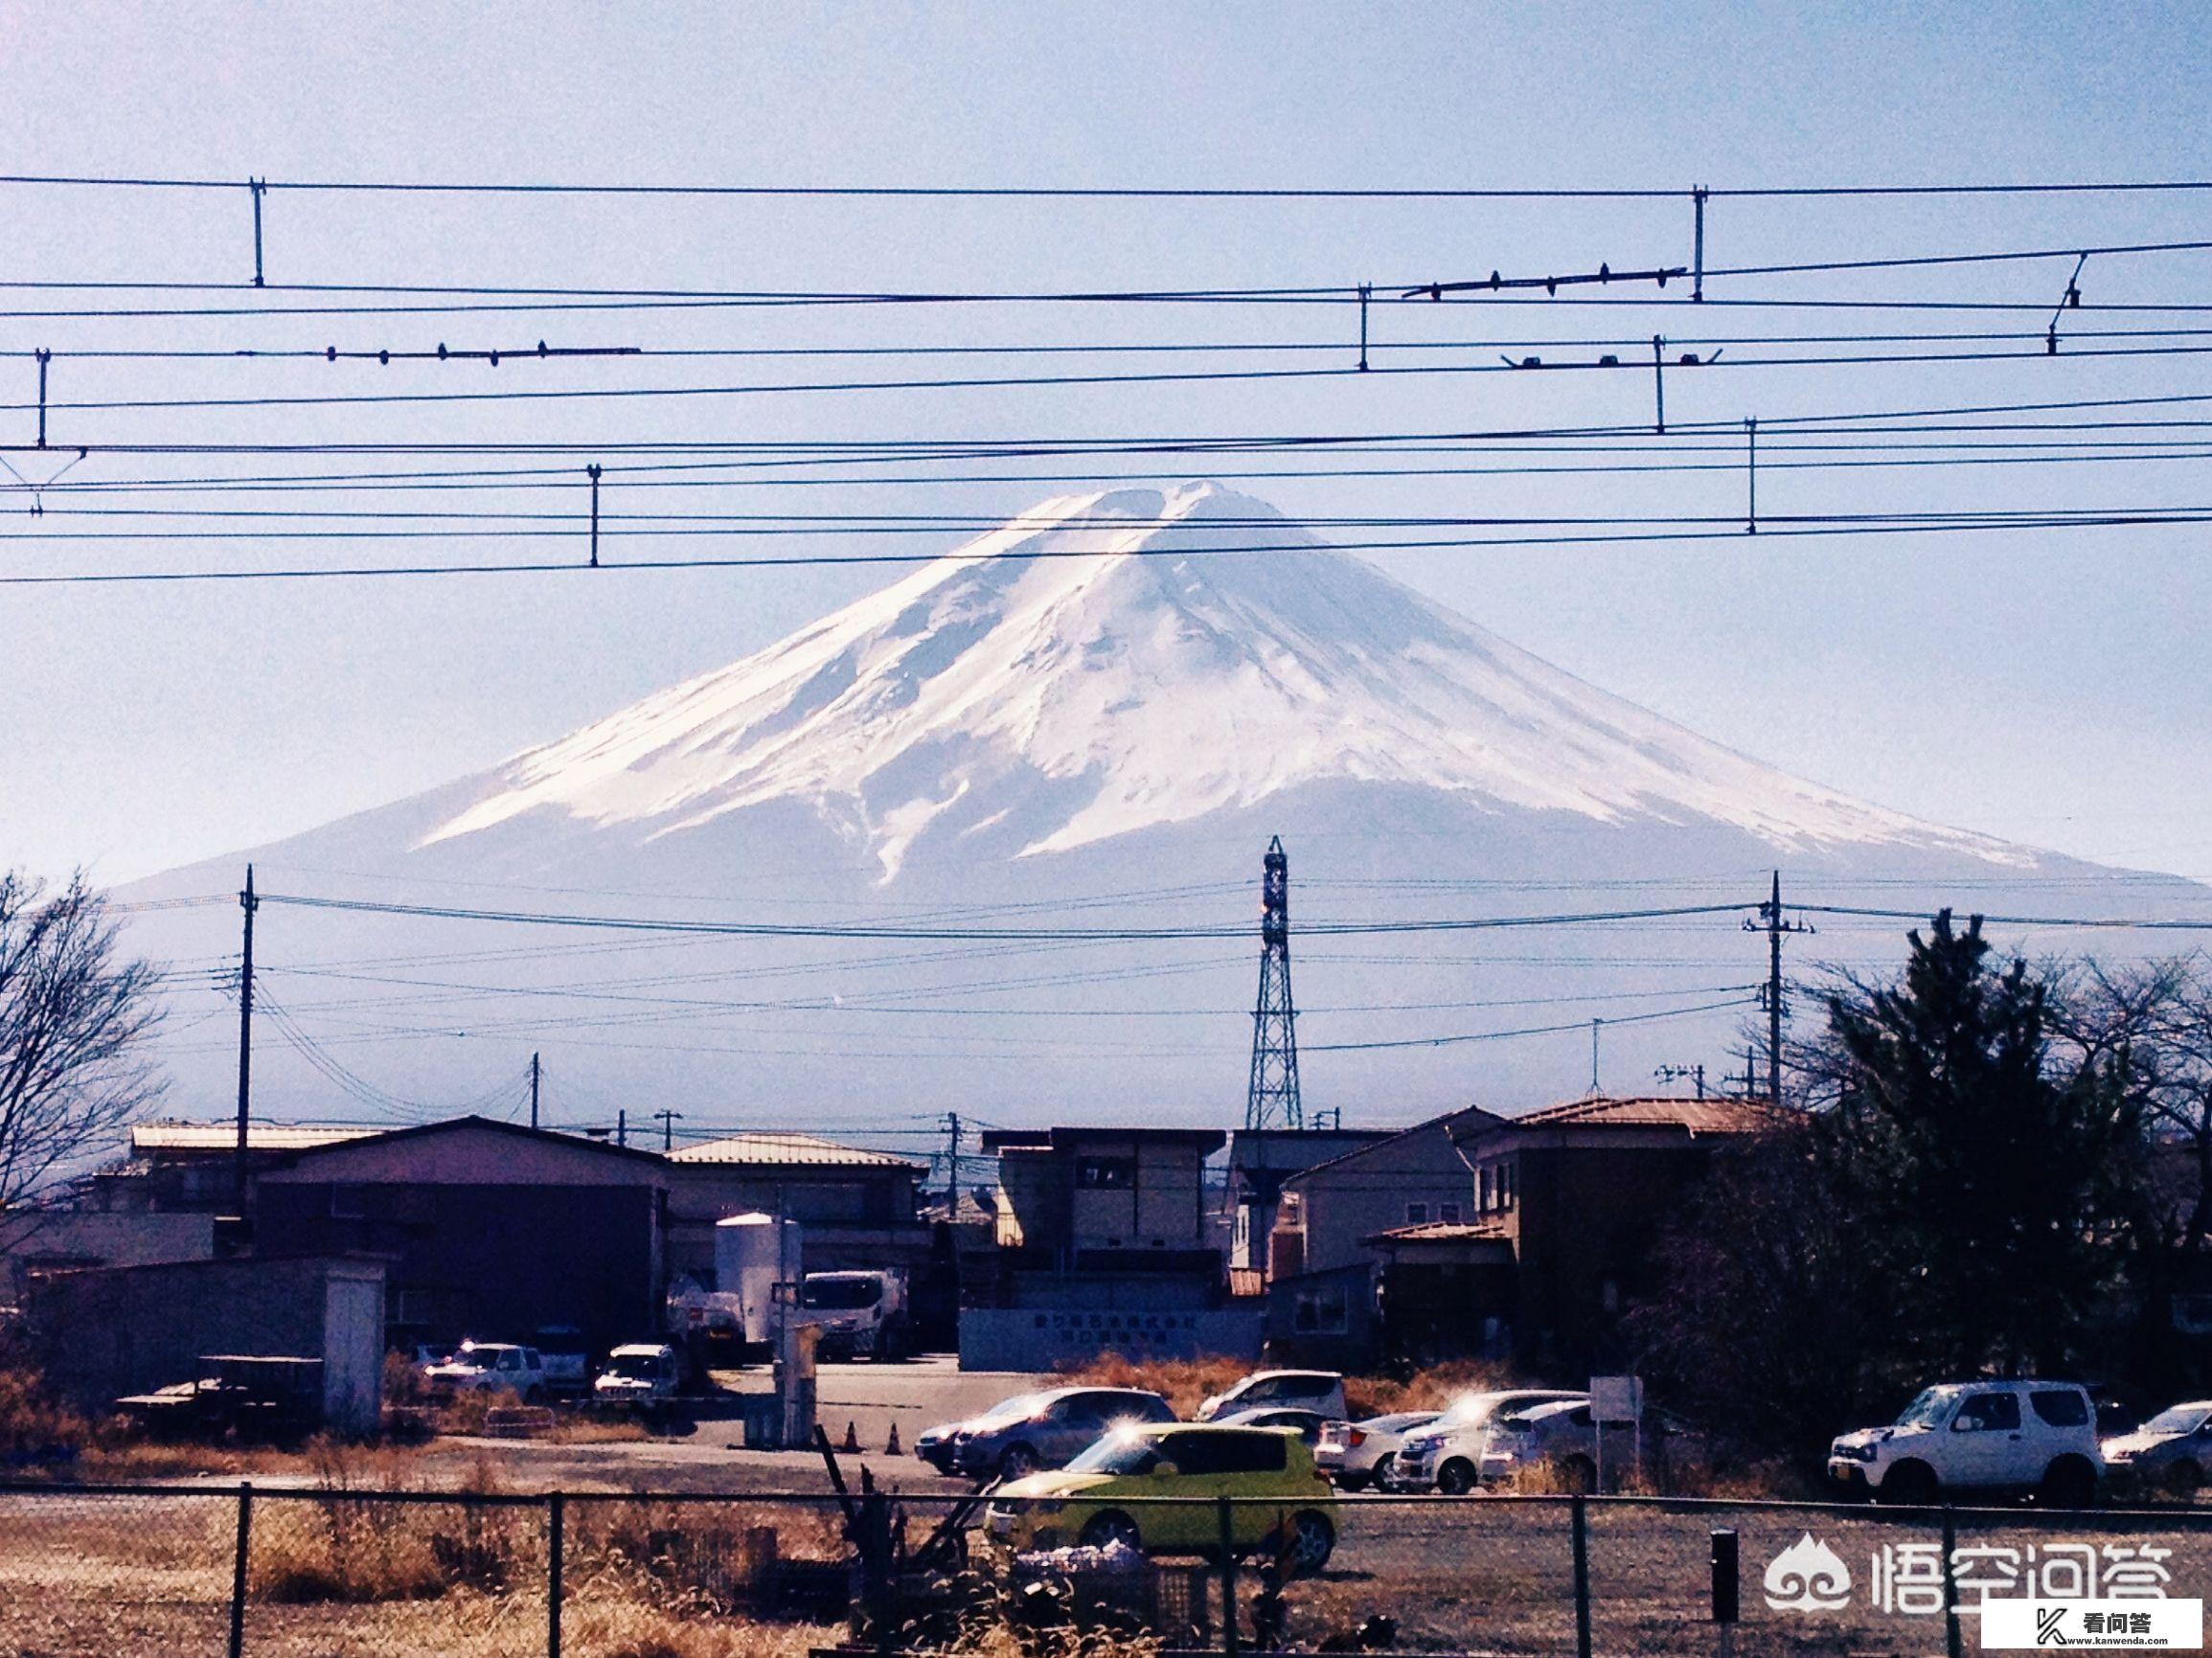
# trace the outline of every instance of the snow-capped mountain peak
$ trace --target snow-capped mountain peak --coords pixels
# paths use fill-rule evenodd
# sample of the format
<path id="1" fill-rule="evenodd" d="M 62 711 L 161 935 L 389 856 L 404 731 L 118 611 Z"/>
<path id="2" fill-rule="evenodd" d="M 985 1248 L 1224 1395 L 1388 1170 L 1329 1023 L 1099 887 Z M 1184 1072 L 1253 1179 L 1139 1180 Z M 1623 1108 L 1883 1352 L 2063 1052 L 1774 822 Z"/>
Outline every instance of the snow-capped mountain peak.
<path id="1" fill-rule="evenodd" d="M 1866 805 L 1735 753 L 1541 662 L 1288 522 L 1265 503 L 1208 483 L 1054 498 L 880 591 L 739 662 L 664 692 L 497 768 L 481 795 L 420 843 L 454 842 L 538 813 L 658 840 L 769 802 L 802 802 L 895 877 L 918 846 L 993 831 L 1024 854 L 1047 854 L 1264 800 L 1308 784 L 1400 784 L 1447 793 L 1482 811 L 1562 812 L 1600 822 L 1722 823 L 1787 850 L 1862 844 L 1925 847 L 2014 864 L 2018 850 Z"/>

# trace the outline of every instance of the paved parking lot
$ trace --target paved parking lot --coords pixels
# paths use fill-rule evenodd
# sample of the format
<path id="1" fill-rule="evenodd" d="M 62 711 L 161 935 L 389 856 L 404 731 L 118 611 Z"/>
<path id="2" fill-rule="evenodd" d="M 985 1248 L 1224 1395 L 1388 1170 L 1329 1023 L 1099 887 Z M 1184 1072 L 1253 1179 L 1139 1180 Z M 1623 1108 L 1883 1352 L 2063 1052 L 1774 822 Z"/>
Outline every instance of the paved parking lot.
<path id="1" fill-rule="evenodd" d="M 813 1492 L 829 1489 L 821 1460 L 811 1452 L 765 1451 L 744 1447 L 737 1395 L 772 1393 L 772 1374 L 764 1367 L 714 1374 L 718 1394 L 692 1402 L 670 1433 L 643 1441 L 586 1445 L 472 1438 L 440 1441 L 423 1458 L 426 1484 L 445 1484 L 444 1464 L 458 1476 L 467 1466 L 489 1457 L 510 1486 L 522 1489 Z M 881 1481 L 914 1492 L 963 1492 L 969 1484 L 943 1479 L 911 1453 L 916 1435 L 931 1425 L 974 1415 L 1013 1395 L 1054 1384 L 1056 1378 L 1022 1373 L 961 1372 L 953 1355 L 929 1355 L 889 1365 L 864 1361 L 821 1365 L 817 1376 L 817 1420 L 839 1445 L 850 1423 L 862 1449 L 860 1458 Z M 893 1459 L 884 1452 L 895 1422 L 903 1453 Z"/>

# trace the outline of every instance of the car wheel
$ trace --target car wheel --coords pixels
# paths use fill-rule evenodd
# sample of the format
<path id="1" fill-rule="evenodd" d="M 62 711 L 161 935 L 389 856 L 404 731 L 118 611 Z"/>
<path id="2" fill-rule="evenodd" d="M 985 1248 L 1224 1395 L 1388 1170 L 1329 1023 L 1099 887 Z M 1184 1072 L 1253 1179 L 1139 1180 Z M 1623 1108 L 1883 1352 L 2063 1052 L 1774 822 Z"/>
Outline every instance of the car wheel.
<path id="1" fill-rule="evenodd" d="M 1875 1489 L 1875 1500 L 1882 1505 L 1917 1507 L 1933 1505 L 1940 1495 L 1940 1485 L 1934 1471 L 1925 1464 L 1917 1461 L 1904 1461 L 1894 1465 Z"/>
<path id="2" fill-rule="evenodd" d="M 1284 1552 L 1286 1562 L 1292 1576 L 1302 1578 L 1317 1575 L 1326 1565 L 1334 1548 L 1335 1531 L 1329 1517 L 1315 1510 L 1302 1510 L 1291 1517 Z"/>
<path id="3" fill-rule="evenodd" d="M 2094 1469 L 2083 1457 L 2068 1456 L 2056 1460 L 2046 1470 L 2038 1491 L 2041 1505 L 2047 1508 L 2080 1510 L 2094 1507 L 2097 1487 Z"/>
<path id="4" fill-rule="evenodd" d="M 1130 1517 L 1119 1511 L 1109 1510 L 1093 1516 L 1081 1530 L 1079 1540 L 1083 1547 L 1102 1550 L 1117 1544 L 1131 1550 L 1141 1550 L 1142 1546 L 1138 1528 Z"/>
<path id="5" fill-rule="evenodd" d="M 1027 1444 L 1018 1443 L 1009 1447 L 1002 1453 L 997 1465 L 998 1477 L 1003 1480 L 1017 1480 L 1035 1472 L 1039 1465 L 1036 1451 Z"/>
<path id="6" fill-rule="evenodd" d="M 1597 1486 L 1597 1476 L 1594 1463 L 1589 1459 L 1578 1455 L 1566 1458 L 1560 1465 L 1561 1482 L 1566 1491 L 1572 1494 L 1585 1495 L 1594 1493 Z"/>
<path id="7" fill-rule="evenodd" d="M 2202 1482 L 2202 1471 L 2196 1462 L 2184 1459 L 2170 1465 L 2165 1474 L 2165 1483 L 2170 1492 L 2185 1501 L 2193 1500 Z"/>
<path id="8" fill-rule="evenodd" d="M 1394 1488 L 1397 1477 L 1397 1470 L 1394 1453 L 1386 1453 L 1378 1459 L 1371 1471 L 1370 1482 L 1378 1491 L 1386 1491 Z"/>
<path id="9" fill-rule="evenodd" d="M 1444 1463 L 1438 1471 L 1437 1488 L 1444 1495 L 1464 1496 L 1470 1494 L 1478 1483 L 1473 1465 L 1464 1459 L 1454 1458 Z"/>

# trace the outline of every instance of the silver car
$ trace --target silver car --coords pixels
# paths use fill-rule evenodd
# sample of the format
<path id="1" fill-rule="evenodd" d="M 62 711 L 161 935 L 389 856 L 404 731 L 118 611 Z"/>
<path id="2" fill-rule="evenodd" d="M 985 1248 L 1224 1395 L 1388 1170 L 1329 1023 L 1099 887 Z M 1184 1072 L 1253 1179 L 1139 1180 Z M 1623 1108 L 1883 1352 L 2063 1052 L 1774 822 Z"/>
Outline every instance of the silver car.
<path id="1" fill-rule="evenodd" d="M 1161 1395 L 1144 1390 L 1088 1387 L 1069 1387 L 1018 1396 L 966 1422 L 929 1431 L 927 1438 L 953 1470 L 977 1480 L 1016 1479 L 1042 1468 L 1063 1466 L 1112 1428 L 1125 1424 L 1174 1421 L 1174 1413 Z"/>
<path id="2" fill-rule="evenodd" d="M 2116 1478 L 2163 1487 L 2182 1495 L 2193 1495 L 2202 1483 L 2206 1469 L 2212 1466 L 2212 1401 L 2201 1400 L 2175 1405 L 2157 1414 L 2132 1432 L 2104 1441 L 2101 1448 L 2109 1472 Z"/>

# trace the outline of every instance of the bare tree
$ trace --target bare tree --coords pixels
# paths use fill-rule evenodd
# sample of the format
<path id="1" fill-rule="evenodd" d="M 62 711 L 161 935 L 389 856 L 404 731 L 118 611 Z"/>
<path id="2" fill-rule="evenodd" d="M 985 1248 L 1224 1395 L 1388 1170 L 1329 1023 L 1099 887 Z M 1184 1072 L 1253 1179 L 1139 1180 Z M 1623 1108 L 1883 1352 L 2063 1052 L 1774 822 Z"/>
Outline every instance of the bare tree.
<path id="1" fill-rule="evenodd" d="M 122 960 L 104 897 L 78 874 L 57 894 L 18 872 L 0 874 L 0 1219 L 33 1209 L 57 1176 L 79 1165 L 125 1124 L 145 1113 L 163 1087 L 148 1050 L 148 1038 L 160 1016 L 151 970 L 145 963 Z"/>

